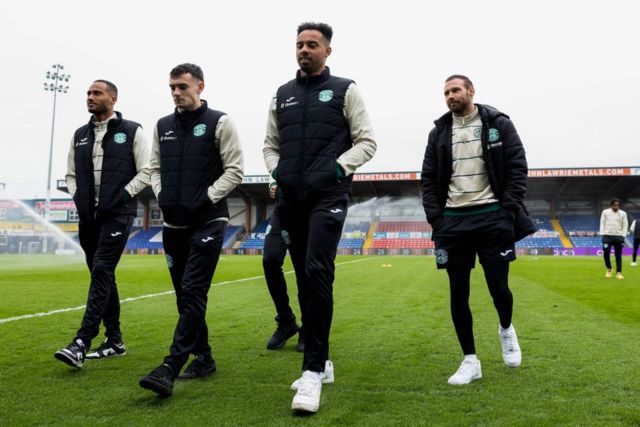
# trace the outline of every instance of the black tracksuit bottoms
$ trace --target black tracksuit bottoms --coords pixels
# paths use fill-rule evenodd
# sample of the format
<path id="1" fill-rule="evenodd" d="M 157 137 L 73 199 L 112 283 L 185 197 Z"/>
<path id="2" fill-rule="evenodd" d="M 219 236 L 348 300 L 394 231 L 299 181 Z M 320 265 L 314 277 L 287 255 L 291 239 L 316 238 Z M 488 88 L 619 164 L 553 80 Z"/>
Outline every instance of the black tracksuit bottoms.
<path id="1" fill-rule="evenodd" d="M 476 353 L 473 331 L 473 320 L 469 304 L 470 288 L 470 274 L 475 265 L 476 254 L 478 255 L 493 302 L 498 314 L 500 325 L 504 328 L 509 327 L 512 319 L 513 297 L 508 285 L 509 263 L 515 259 L 515 245 L 513 227 L 513 217 L 502 209 L 497 211 L 465 216 L 445 216 L 435 231 L 434 238 L 436 249 L 436 261 L 439 269 L 445 268 L 449 276 L 450 292 L 450 309 L 455 330 L 464 355 Z"/>
<path id="2" fill-rule="evenodd" d="M 635 262 L 637 262 L 636 261 L 638 250 L 640 246 L 640 238 L 634 238 L 633 245 L 632 261 Z"/>
<path id="3" fill-rule="evenodd" d="M 295 316 L 289 303 L 289 297 L 287 291 L 287 286 L 282 267 L 285 259 L 288 245 L 282 234 L 281 222 L 276 209 L 272 214 L 265 238 L 263 253 L 263 269 L 268 289 L 275 306 L 277 315 L 275 320 L 279 323 L 287 324 L 295 321 Z M 304 305 L 300 302 L 300 306 Z"/>
<path id="4" fill-rule="evenodd" d="M 613 246 L 615 257 L 616 265 L 616 269 L 617 273 L 621 273 L 622 269 L 622 250 L 624 243 L 624 237 L 621 236 L 605 235 L 602 236 L 603 248 L 603 254 L 605 265 L 608 270 L 612 270 L 612 266 L 610 258 L 611 252 Z"/>
<path id="5" fill-rule="evenodd" d="M 212 221 L 196 227 L 182 228 L 163 227 L 163 244 L 168 267 L 175 292 L 179 316 L 169 354 L 163 361 L 170 366 L 177 375 L 186 363 L 190 355 L 211 355 L 211 348 L 208 342 L 208 328 L 205 320 L 208 294 L 220 254 L 227 225 L 227 221 Z"/>
<path id="6" fill-rule="evenodd" d="M 311 195 L 303 200 L 288 200 L 284 192 L 276 209 L 281 220 L 283 229 L 290 239 L 289 249 L 296 275 L 303 322 L 305 330 L 305 348 L 302 369 L 318 372 L 323 372 L 329 353 L 329 339 L 333 310 L 333 284 L 335 273 L 335 258 L 345 219 L 346 219 L 349 193 Z"/>
<path id="7" fill-rule="evenodd" d="M 120 306 L 117 285 L 115 279 L 115 270 L 126 245 L 133 221 L 134 215 L 117 215 L 119 216 L 99 217 L 94 220 L 80 220 L 79 225 L 79 242 L 85 253 L 86 261 L 91 277 L 86 307 L 80 329 L 76 332 L 76 337 L 81 339 L 88 350 L 91 346 L 91 341 L 99 334 L 100 322 L 104 323 L 106 337 L 118 343 L 122 341 L 120 326 Z"/>

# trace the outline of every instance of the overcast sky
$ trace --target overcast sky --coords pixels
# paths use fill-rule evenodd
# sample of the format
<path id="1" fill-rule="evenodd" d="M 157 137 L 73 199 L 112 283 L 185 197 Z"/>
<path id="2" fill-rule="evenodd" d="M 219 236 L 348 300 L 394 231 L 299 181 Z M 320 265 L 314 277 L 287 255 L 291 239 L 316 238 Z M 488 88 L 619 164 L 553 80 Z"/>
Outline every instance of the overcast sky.
<path id="1" fill-rule="evenodd" d="M 436 2 L 399 0 L 391 1 L 225 1 L 148 2 L 112 0 L 108 2 L 50 1 L 0 2 L 0 78 L 4 83 L 0 104 L 0 182 L 7 183 L 7 193 L 26 198 L 45 197 L 52 113 L 52 93 L 42 90 L 45 73 L 59 61 L 72 76 L 70 92 L 57 98 L 52 181 L 64 178 L 67 153 L 73 131 L 89 120 L 85 102 L 86 90 L 94 79 L 112 80 L 120 89 L 117 111 L 143 125 L 150 144 L 156 120 L 174 110 L 167 83 L 170 68 L 185 61 L 198 64 L 204 69 L 206 86 L 202 97 L 214 108 L 227 112 L 239 128 L 245 156 L 245 174 L 267 174 L 261 154 L 269 102 L 276 88 L 294 76 L 296 25 L 305 20 L 325 21 L 334 27 L 333 52 L 327 61 L 333 74 L 354 79 L 363 94 L 375 131 L 379 151 L 361 172 L 419 171 L 428 133 L 437 117 L 446 111 L 442 92 L 444 79 L 455 72 L 469 75 L 476 88 L 476 102 L 490 104 L 511 116 L 526 147 L 530 167 L 640 166 L 638 107 L 640 80 L 638 5 L 633 1 L 476 1 Z M 65 197 L 63 193 L 52 190 L 52 197 Z"/>

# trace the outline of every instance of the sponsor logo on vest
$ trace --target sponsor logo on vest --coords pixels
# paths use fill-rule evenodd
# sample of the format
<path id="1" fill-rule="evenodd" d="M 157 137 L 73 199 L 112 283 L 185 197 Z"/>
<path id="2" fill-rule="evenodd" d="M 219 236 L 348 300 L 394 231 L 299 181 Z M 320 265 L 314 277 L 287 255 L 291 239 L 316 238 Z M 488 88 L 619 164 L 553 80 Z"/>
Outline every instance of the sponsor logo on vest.
<path id="1" fill-rule="evenodd" d="M 113 237 L 116 237 L 123 234 L 121 233 L 123 232 L 113 232 L 115 233 L 111 233 L 109 234 Z"/>
<path id="2" fill-rule="evenodd" d="M 436 262 L 441 265 L 446 264 L 448 260 L 448 254 L 446 250 L 442 249 L 437 249 L 435 252 L 436 258 Z"/>
<path id="3" fill-rule="evenodd" d="M 169 131 L 165 132 L 165 136 L 166 134 L 167 136 L 175 132 L 172 130 Z"/>
<path id="4" fill-rule="evenodd" d="M 504 252 L 500 252 L 500 255 L 504 257 L 508 255 L 510 253 L 514 251 L 510 249 L 508 250 L 507 250 Z"/>
<path id="5" fill-rule="evenodd" d="M 167 141 L 176 140 L 179 138 L 176 136 L 161 136 L 160 138 L 160 142 Z"/>
<path id="6" fill-rule="evenodd" d="M 206 125 L 204 124 L 197 124 L 193 129 L 193 135 L 197 137 L 204 135 L 206 131 Z"/>
<path id="7" fill-rule="evenodd" d="M 320 92 L 319 95 L 318 99 L 322 102 L 326 102 L 330 101 L 333 97 L 333 91 L 331 90 L 324 90 Z"/>
<path id="8" fill-rule="evenodd" d="M 335 209 L 330 210 L 330 212 L 335 214 L 338 213 L 342 212 L 342 209 L 337 208 Z"/>
<path id="9" fill-rule="evenodd" d="M 127 138 L 125 133 L 123 133 L 119 132 L 121 133 L 116 133 L 114 136 L 114 141 L 119 144 L 122 144 L 126 142 Z"/>
<path id="10" fill-rule="evenodd" d="M 210 241 L 214 240 L 214 238 L 210 236 L 207 237 L 200 240 L 204 243 L 206 243 Z"/>
<path id="11" fill-rule="evenodd" d="M 489 130 L 489 134 L 488 136 L 489 142 L 493 142 L 497 141 L 500 137 L 500 133 L 499 133 L 498 129 L 494 128 L 490 128 Z"/>
<path id="12" fill-rule="evenodd" d="M 88 138 L 84 137 L 86 138 L 83 138 L 78 142 L 75 144 L 77 146 L 75 147 L 88 144 Z"/>
<path id="13" fill-rule="evenodd" d="M 502 146 L 502 141 L 494 143 L 491 144 L 488 144 L 488 148 L 491 149 L 496 148 Z"/>
<path id="14" fill-rule="evenodd" d="M 295 97 L 296 96 L 293 96 L 286 99 L 285 102 L 281 103 L 281 108 L 283 108 L 296 105 L 299 104 L 299 101 L 294 101 Z"/>

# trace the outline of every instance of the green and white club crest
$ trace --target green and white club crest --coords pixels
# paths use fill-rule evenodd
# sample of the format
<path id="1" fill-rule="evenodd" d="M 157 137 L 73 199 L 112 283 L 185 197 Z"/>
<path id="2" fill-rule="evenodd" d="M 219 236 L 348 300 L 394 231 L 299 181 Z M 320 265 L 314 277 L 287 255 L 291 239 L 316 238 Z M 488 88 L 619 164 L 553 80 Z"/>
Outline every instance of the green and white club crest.
<path id="1" fill-rule="evenodd" d="M 114 136 L 114 141 L 119 144 L 121 144 L 125 143 L 127 138 L 125 133 L 123 133 L 119 132 L 121 133 L 116 133 Z"/>
<path id="2" fill-rule="evenodd" d="M 206 125 L 204 124 L 197 124 L 193 129 L 193 135 L 196 136 L 201 136 L 205 134 L 206 130 Z"/>
<path id="3" fill-rule="evenodd" d="M 319 97 L 318 99 L 322 102 L 326 102 L 330 101 L 333 97 L 333 91 L 331 90 L 324 90 L 319 93 Z"/>
<path id="4" fill-rule="evenodd" d="M 479 127 L 477 127 L 473 129 L 473 132 L 474 138 L 480 138 L 481 136 L 481 128 Z"/>
<path id="5" fill-rule="evenodd" d="M 489 142 L 493 142 L 498 141 L 499 137 L 500 139 L 500 134 L 497 128 L 490 128 L 488 138 Z"/>

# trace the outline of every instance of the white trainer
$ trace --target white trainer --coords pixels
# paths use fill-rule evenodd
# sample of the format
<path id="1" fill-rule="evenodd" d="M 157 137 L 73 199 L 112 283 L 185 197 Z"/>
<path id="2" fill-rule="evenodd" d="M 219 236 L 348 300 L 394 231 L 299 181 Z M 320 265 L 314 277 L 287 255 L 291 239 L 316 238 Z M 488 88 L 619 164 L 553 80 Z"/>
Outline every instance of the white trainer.
<path id="1" fill-rule="evenodd" d="M 321 373 L 307 370 L 308 371 L 304 371 L 299 383 L 297 392 L 293 399 L 291 409 L 295 411 L 301 411 L 314 413 L 318 411 L 320 403 L 321 390 L 322 386 L 321 377 Z"/>
<path id="2" fill-rule="evenodd" d="M 467 384 L 476 379 L 482 378 L 481 365 L 480 360 L 476 359 L 474 360 L 468 359 L 464 359 L 461 364 L 457 371 L 448 379 L 448 383 L 452 385 L 462 385 Z"/>
<path id="3" fill-rule="evenodd" d="M 334 367 L 331 361 L 327 360 L 325 364 L 325 368 L 324 372 L 320 373 L 321 375 L 321 380 L 322 384 L 333 383 L 335 379 L 334 376 Z M 291 384 L 291 390 L 297 391 L 301 380 L 300 378 L 296 380 Z"/>
<path id="4" fill-rule="evenodd" d="M 633 263 L 632 261 L 630 265 L 634 267 L 638 266 L 637 265 L 637 262 L 634 261 Z"/>
<path id="5" fill-rule="evenodd" d="M 503 359 L 506 366 L 513 368 L 520 366 L 522 357 L 515 329 L 512 324 L 506 330 L 499 326 L 499 334 L 501 345 L 502 345 Z"/>

